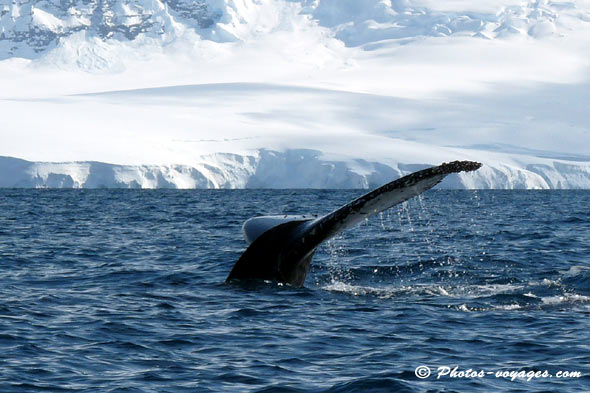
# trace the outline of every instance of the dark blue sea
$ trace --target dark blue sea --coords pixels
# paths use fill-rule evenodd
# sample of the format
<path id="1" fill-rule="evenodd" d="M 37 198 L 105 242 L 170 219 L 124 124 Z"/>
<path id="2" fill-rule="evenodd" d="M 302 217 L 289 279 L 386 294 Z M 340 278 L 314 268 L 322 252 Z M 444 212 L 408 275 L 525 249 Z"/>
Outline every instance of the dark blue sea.
<path id="1" fill-rule="evenodd" d="M 590 191 L 430 191 L 384 213 L 330 241 L 318 250 L 303 289 L 272 283 L 225 284 L 225 278 L 245 247 L 240 225 L 252 216 L 271 214 L 327 213 L 364 192 L 347 190 L 0 190 L 0 392 L 378 392 L 590 392 Z"/>

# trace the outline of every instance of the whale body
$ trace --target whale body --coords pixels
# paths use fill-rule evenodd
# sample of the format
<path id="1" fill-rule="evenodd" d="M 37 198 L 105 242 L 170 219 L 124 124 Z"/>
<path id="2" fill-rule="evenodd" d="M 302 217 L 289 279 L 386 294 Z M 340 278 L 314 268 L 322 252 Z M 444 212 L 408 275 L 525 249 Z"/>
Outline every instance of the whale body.
<path id="1" fill-rule="evenodd" d="M 249 246 L 236 263 L 225 281 L 252 279 L 275 281 L 299 287 L 303 286 L 313 255 L 320 244 L 371 216 L 383 211 L 422 193 L 440 183 L 444 177 L 452 173 L 478 170 L 483 164 L 470 161 L 454 161 L 412 173 L 382 186 L 323 216 L 309 215 L 293 215 L 256 217 L 246 221 L 243 226 L 243 231 Z"/>

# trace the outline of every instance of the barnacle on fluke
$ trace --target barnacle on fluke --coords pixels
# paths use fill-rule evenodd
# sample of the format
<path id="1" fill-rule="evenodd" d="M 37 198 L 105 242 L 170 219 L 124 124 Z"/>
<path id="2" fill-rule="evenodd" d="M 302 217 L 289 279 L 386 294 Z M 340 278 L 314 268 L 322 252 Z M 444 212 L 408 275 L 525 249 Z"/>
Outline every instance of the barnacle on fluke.
<path id="1" fill-rule="evenodd" d="M 436 169 L 440 168 L 441 172 L 447 174 L 468 171 L 474 171 L 480 168 L 482 165 L 481 163 L 472 161 L 453 161 L 448 163 L 444 163 L 437 167 L 431 168 L 436 170 Z"/>

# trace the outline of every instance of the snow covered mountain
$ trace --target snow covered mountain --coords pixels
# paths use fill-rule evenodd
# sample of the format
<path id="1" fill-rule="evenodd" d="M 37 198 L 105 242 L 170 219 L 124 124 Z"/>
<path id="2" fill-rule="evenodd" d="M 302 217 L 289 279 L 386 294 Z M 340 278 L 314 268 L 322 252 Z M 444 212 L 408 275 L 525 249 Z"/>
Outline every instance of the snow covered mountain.
<path id="1" fill-rule="evenodd" d="M 65 38 L 81 32 L 105 40 L 111 39 L 120 40 L 135 40 L 140 34 L 164 39 L 175 35 L 178 29 L 176 19 L 180 20 L 188 26 L 199 28 L 207 28 L 219 20 L 221 15 L 219 10 L 210 11 L 206 1 L 182 0 L 153 1 L 111 0 L 65 0 L 57 1 L 35 0 L 1 0 L 0 5 L 0 42 L 2 43 L 0 59 L 12 57 L 36 58 L 39 54 L 54 48 Z"/>
<path id="2" fill-rule="evenodd" d="M 590 1 L 508 0 L 467 1 L 389 0 L 0 0 L 0 187 L 331 187 L 370 187 L 422 167 L 456 159 L 476 159 L 486 164 L 477 174 L 452 177 L 443 186 L 454 188 L 590 188 L 590 41 Z"/>
<path id="3" fill-rule="evenodd" d="M 205 38 L 220 42 L 244 39 L 249 32 L 268 28 L 268 18 L 272 18 L 285 11 L 276 8 L 293 8 L 287 1 L 255 0 L 62 0 L 58 1 L 36 0 L 1 0 L 0 5 L 0 59 L 15 57 L 33 58 L 59 45 L 66 38 L 79 33 L 105 40 L 131 41 L 147 37 L 169 42 L 181 35 L 184 30 L 192 29 Z M 568 23 L 561 18 L 561 11 L 575 9 L 573 16 L 585 20 L 590 16 L 586 11 L 580 10 L 576 2 L 552 1 L 487 1 L 473 6 L 467 2 L 438 2 L 393 0 L 292 0 L 300 14 L 308 15 L 311 20 L 331 30 L 335 37 L 349 46 L 359 46 L 388 39 L 413 38 L 424 36 L 446 36 L 461 34 L 490 38 L 501 37 L 513 34 L 524 34 L 536 37 L 546 37 L 554 34 Z"/>

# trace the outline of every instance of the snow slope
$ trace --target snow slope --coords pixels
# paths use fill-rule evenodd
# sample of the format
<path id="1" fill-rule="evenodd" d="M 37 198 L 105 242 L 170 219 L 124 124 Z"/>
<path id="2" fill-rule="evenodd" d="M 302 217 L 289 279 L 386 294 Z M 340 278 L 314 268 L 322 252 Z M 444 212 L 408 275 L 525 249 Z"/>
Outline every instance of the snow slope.
<path id="1" fill-rule="evenodd" d="M 450 177 L 442 186 L 477 188 L 590 188 L 590 27 L 590 1 L 543 1 L 321 0 L 151 0 L 140 1 L 122 0 L 51 2 L 30 0 L 0 1 L 0 80 L 0 187 L 177 187 L 181 188 L 300 187 L 372 187 L 416 169 L 455 159 L 480 160 L 486 165 L 475 174 Z"/>

